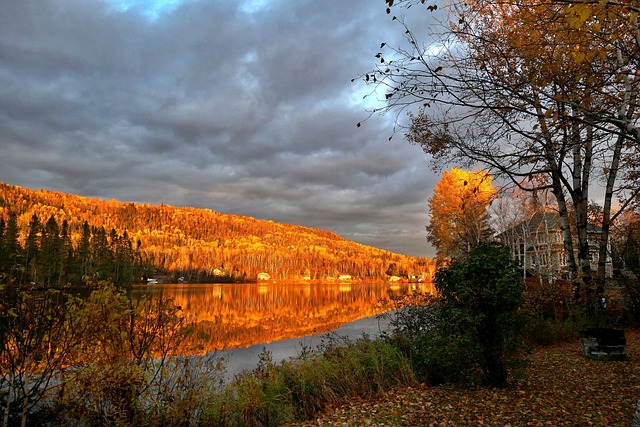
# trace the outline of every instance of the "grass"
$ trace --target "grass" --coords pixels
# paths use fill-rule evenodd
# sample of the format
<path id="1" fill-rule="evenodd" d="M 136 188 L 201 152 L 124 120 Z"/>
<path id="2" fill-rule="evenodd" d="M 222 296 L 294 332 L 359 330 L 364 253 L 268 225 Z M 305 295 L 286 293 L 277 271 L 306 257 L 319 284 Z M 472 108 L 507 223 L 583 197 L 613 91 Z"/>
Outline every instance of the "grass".
<path id="1" fill-rule="evenodd" d="M 253 372 L 242 375 L 233 382 L 225 395 L 212 402 L 207 411 L 218 415 L 216 425 L 243 426 L 275 426 L 302 420 L 311 419 L 326 408 L 349 400 L 365 398 L 374 399 L 389 389 L 416 384 L 408 360 L 392 345 L 383 341 L 363 338 L 356 341 L 338 344 L 334 342 L 329 343 L 322 352 L 306 354 L 301 358 L 289 360 L 277 365 L 272 362 L 269 353 L 263 353 L 259 367 Z M 227 415 L 221 418 L 222 409 L 227 407 Z M 203 419 L 204 424 L 215 421 Z"/>

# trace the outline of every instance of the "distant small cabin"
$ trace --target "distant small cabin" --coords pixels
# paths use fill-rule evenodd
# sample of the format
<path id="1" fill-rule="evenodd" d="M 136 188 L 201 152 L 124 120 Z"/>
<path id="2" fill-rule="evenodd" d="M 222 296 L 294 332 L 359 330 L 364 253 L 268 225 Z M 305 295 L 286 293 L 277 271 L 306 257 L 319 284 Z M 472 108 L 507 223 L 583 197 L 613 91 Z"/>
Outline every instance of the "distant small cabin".
<path id="1" fill-rule="evenodd" d="M 338 281 L 351 281 L 352 279 L 351 275 L 345 274 L 341 274 L 338 279 L 340 280 Z"/>
<path id="2" fill-rule="evenodd" d="M 271 276 L 268 273 L 264 272 L 260 272 L 262 273 L 258 273 L 257 278 L 259 280 L 269 280 Z"/>
<path id="3" fill-rule="evenodd" d="M 400 281 L 400 277 L 398 276 L 392 276 L 389 278 L 389 282 L 392 283 L 396 283 Z"/>

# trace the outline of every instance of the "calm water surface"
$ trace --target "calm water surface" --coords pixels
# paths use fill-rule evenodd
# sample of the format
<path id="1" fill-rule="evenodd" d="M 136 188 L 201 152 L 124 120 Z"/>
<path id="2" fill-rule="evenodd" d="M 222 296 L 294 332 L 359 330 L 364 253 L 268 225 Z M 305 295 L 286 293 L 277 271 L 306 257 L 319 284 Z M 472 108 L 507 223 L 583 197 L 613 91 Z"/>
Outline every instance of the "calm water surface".
<path id="1" fill-rule="evenodd" d="M 410 292 L 413 288 L 428 292 L 430 284 L 236 284 L 171 284 L 135 286 L 133 290 L 133 296 L 146 294 L 155 297 L 161 296 L 171 297 L 189 319 L 194 322 L 196 332 L 189 343 L 191 353 L 203 354 L 213 351 L 246 348 L 260 344 L 322 334 L 336 329 L 348 323 L 373 316 L 387 310 L 379 302 L 385 298 Z M 365 326 L 370 330 L 372 323 Z"/>

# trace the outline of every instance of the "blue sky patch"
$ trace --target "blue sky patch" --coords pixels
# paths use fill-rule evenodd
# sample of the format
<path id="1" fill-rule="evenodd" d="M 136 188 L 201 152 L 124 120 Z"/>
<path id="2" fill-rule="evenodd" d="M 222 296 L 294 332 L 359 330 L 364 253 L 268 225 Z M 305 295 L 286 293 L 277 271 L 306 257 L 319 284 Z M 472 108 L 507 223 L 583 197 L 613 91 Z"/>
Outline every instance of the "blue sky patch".
<path id="1" fill-rule="evenodd" d="M 170 13 L 176 9 L 179 5 L 186 0 L 104 0 L 118 10 L 123 12 L 131 10 L 135 11 L 150 20 L 154 20 L 164 14 Z"/>

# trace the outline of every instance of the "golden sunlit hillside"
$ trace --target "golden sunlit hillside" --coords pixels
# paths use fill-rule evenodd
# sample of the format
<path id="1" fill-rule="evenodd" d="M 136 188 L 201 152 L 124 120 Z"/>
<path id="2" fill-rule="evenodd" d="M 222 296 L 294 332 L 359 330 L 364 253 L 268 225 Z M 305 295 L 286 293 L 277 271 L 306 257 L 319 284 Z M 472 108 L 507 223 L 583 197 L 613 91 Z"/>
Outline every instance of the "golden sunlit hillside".
<path id="1" fill-rule="evenodd" d="M 128 238 L 147 276 L 173 282 L 181 278 L 188 282 L 274 281 L 285 282 L 374 282 L 396 280 L 429 280 L 435 266 L 430 259 L 406 256 L 352 242 L 328 231 L 194 208 L 129 203 L 88 198 L 59 192 L 33 190 L 0 183 L 0 218 L 6 223 L 11 215 L 15 215 L 18 243 L 26 248 L 31 221 L 36 214 L 42 224 L 53 218 L 57 224 L 64 224 L 72 248 L 78 251 L 85 222 L 92 228 L 105 228 L 108 240 L 124 234 Z"/>

